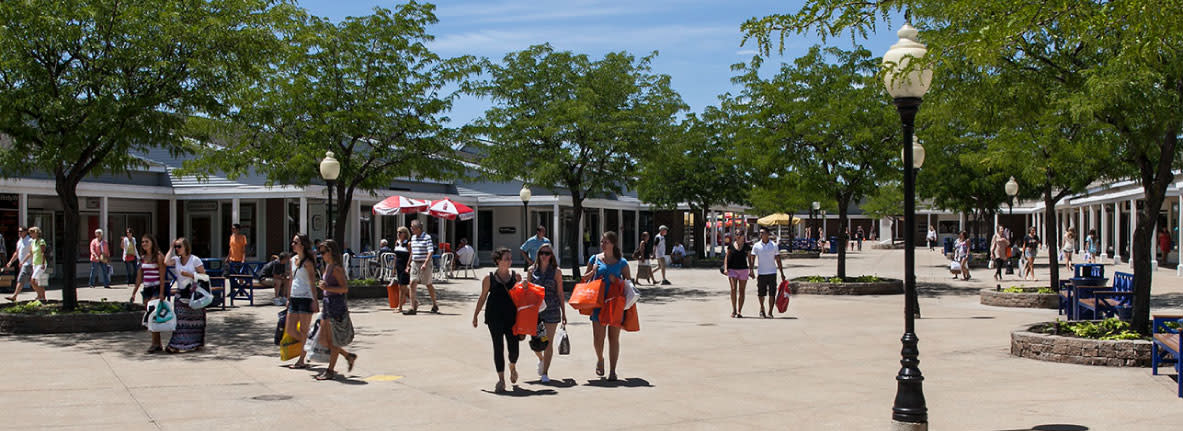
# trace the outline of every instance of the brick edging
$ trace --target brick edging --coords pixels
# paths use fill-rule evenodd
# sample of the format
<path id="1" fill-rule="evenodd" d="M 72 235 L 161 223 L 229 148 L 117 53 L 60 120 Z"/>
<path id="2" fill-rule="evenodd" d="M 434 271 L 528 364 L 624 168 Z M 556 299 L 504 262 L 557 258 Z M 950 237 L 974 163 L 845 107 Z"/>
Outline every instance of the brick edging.
<path id="1" fill-rule="evenodd" d="M 1014 293 L 997 291 L 994 289 L 986 288 L 980 290 L 980 303 L 984 305 L 1004 307 L 1055 309 L 1059 307 L 1059 295 L 1055 293 Z"/>
<path id="2" fill-rule="evenodd" d="M 790 281 L 790 289 L 793 294 L 838 295 L 879 295 L 902 294 L 904 289 L 902 280 L 889 279 L 878 282 L 851 282 L 839 283 L 817 282 Z"/>
<path id="3" fill-rule="evenodd" d="M 1146 340 L 1096 340 L 1029 332 L 1032 327 L 1051 322 L 1045 322 L 1026 326 L 1011 332 L 1011 354 L 1014 356 L 1050 362 L 1118 367 L 1150 367 L 1151 342 Z"/>

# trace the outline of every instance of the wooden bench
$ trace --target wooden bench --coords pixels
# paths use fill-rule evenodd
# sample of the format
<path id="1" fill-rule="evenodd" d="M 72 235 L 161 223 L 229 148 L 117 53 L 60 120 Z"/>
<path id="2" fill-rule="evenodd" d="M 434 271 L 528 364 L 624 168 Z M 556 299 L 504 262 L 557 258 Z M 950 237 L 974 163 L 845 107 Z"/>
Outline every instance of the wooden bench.
<path id="1" fill-rule="evenodd" d="M 1152 326 L 1152 350 L 1151 361 L 1152 375 L 1158 375 L 1158 366 L 1164 362 L 1172 363 L 1176 371 L 1177 387 L 1177 396 L 1183 399 L 1183 363 L 1180 349 L 1183 344 L 1183 335 L 1179 327 L 1171 328 L 1166 323 L 1175 323 L 1183 326 L 1183 315 L 1154 315 Z"/>
<path id="2" fill-rule="evenodd" d="M 1076 286 L 1075 291 L 1077 308 L 1076 313 L 1078 320 L 1087 316 L 1092 319 L 1099 319 L 1115 317 L 1128 320 L 1132 313 L 1133 291 L 1133 274 L 1121 272 L 1115 272 L 1112 285 L 1107 291 L 1088 286 Z"/>

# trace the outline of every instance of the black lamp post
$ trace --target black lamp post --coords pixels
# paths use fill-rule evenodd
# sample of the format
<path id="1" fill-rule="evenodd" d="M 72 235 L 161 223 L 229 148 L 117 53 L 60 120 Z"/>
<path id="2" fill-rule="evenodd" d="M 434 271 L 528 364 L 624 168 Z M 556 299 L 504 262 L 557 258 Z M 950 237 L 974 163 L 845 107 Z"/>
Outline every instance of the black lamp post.
<path id="1" fill-rule="evenodd" d="M 526 184 L 523 184 L 522 188 L 519 193 L 519 196 L 523 204 L 523 217 L 522 230 L 523 234 L 528 234 L 528 203 L 532 197 L 532 193 Z M 524 262 L 524 266 L 525 270 L 529 271 L 529 262 Z M 525 236 L 525 240 L 529 241 L 529 236 Z"/>
<path id="2" fill-rule="evenodd" d="M 893 430 L 927 430 L 927 409 L 922 388 L 923 376 L 919 368 L 918 338 L 915 333 L 915 313 L 918 308 L 915 277 L 915 197 L 914 193 L 915 171 L 923 161 L 923 149 L 916 155 L 914 136 L 914 121 L 923 97 L 931 85 L 932 71 L 915 64 L 909 69 L 910 60 L 923 57 L 928 49 L 917 41 L 918 31 L 906 23 L 897 33 L 900 39 L 883 57 L 885 70 L 884 78 L 887 89 L 893 98 L 903 125 L 904 211 L 905 253 L 905 332 L 902 338 L 901 368 L 897 376 L 897 391 L 893 407 Z M 905 75 L 896 71 L 909 71 Z"/>
<path id="3" fill-rule="evenodd" d="M 322 178 L 325 180 L 328 190 L 327 221 L 327 228 L 326 239 L 332 239 L 334 234 L 333 227 L 333 191 L 335 183 L 339 175 L 340 168 L 340 164 L 334 157 L 333 152 L 328 151 L 325 158 L 321 162 L 319 167 Z"/>
<path id="4" fill-rule="evenodd" d="M 815 213 L 820 209 L 820 202 L 816 201 L 813 201 L 811 206 L 810 215 L 810 221 L 811 229 L 814 229 L 816 231 Z M 809 236 L 811 239 L 814 235 L 814 233 L 810 232 Z M 822 239 L 819 236 L 818 240 Z M 820 235 L 820 232 L 817 233 Z"/>

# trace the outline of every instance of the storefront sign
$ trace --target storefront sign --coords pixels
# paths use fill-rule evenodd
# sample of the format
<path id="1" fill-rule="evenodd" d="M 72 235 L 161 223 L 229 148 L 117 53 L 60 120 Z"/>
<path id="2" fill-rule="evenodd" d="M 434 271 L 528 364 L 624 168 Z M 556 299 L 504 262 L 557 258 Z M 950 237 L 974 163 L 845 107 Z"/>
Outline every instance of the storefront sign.
<path id="1" fill-rule="evenodd" d="M 17 194 L 0 194 L 0 209 L 10 209 L 14 210 L 19 209 L 19 198 Z"/>
<path id="2" fill-rule="evenodd" d="M 499 227 L 497 231 L 501 234 L 512 234 L 516 233 L 516 227 Z"/>

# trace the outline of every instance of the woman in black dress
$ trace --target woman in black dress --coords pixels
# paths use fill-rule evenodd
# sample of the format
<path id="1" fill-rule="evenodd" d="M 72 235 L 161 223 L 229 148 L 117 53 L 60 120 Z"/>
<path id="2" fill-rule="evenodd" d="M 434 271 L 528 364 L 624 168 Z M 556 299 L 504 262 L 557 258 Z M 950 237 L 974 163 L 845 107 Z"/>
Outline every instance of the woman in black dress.
<path id="1" fill-rule="evenodd" d="M 481 309 L 485 308 L 485 322 L 492 338 L 494 363 L 499 380 L 495 387 L 496 392 L 500 393 L 506 390 L 504 373 L 505 361 L 503 351 L 508 348 L 510 375 L 511 383 L 516 384 L 518 376 L 516 365 L 519 354 L 519 339 L 512 331 L 516 318 L 517 309 L 508 291 L 521 279 L 517 274 L 509 272 L 512 265 L 512 254 L 508 248 L 499 248 L 493 252 L 492 257 L 498 269 L 484 278 L 482 285 L 482 290 L 475 309 L 472 324 L 474 328 L 478 326 L 478 319 Z"/>
<path id="2" fill-rule="evenodd" d="M 410 260 L 410 242 L 409 244 L 410 233 L 409 229 L 404 226 L 397 229 L 397 238 L 392 250 L 395 255 L 394 267 L 395 273 L 390 282 L 389 287 L 396 288 L 400 292 L 399 297 L 398 312 L 406 314 L 402 306 L 408 301 L 410 278 L 409 268 Z"/>

